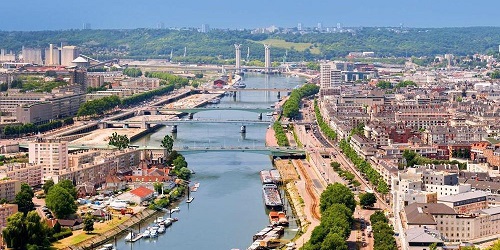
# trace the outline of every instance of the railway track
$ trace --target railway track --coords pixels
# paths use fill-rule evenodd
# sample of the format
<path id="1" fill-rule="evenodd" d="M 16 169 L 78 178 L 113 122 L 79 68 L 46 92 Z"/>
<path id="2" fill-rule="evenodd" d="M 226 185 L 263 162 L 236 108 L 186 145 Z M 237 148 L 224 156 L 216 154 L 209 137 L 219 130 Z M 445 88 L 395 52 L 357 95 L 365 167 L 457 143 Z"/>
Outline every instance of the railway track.
<path id="1" fill-rule="evenodd" d="M 316 193 L 313 189 L 314 185 L 311 179 L 307 173 L 301 160 L 295 160 L 299 168 L 299 169 L 304 177 L 306 182 L 306 190 L 310 197 L 311 197 L 312 203 L 310 207 L 310 211 L 313 218 L 319 221 L 321 217 L 319 211 L 319 200 Z"/>

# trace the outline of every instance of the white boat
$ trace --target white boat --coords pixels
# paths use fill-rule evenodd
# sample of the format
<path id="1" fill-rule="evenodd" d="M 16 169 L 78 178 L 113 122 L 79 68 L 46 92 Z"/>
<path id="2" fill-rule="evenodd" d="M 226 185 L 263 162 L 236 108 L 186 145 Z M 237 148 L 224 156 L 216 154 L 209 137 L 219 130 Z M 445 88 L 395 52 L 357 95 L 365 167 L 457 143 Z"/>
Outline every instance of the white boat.
<path id="1" fill-rule="evenodd" d="M 149 228 L 145 230 L 142 234 L 143 237 L 145 238 L 149 238 L 150 236 L 150 232 Z"/>
<path id="2" fill-rule="evenodd" d="M 133 238 L 134 239 L 135 238 L 135 234 L 131 231 L 130 231 L 125 238 L 126 243 L 127 242 L 131 242 Z"/>
<path id="3" fill-rule="evenodd" d="M 178 207 L 174 207 L 176 208 L 172 208 L 170 211 L 170 213 L 179 212 L 180 212 L 180 208 Z"/>
<path id="4" fill-rule="evenodd" d="M 194 199 L 194 197 L 191 197 L 187 199 L 186 203 L 191 203 Z"/>
<path id="5" fill-rule="evenodd" d="M 150 231 L 150 238 L 153 238 L 158 237 L 158 229 L 160 228 L 152 228 Z"/>
<path id="6" fill-rule="evenodd" d="M 165 233 L 166 231 L 166 230 L 165 226 L 161 225 L 160 226 L 158 230 L 158 233 L 161 234 Z"/>
<path id="7" fill-rule="evenodd" d="M 156 217 L 158 218 L 154 220 L 154 223 L 157 224 L 164 222 L 165 219 L 162 217 Z"/>

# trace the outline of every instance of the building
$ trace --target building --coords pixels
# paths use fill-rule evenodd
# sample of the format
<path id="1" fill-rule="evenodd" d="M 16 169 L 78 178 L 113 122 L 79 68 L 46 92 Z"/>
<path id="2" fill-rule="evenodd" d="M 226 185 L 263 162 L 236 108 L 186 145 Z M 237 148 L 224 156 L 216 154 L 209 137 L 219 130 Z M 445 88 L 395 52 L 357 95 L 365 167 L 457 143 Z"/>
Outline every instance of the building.
<path id="1" fill-rule="evenodd" d="M 426 250 L 430 249 L 429 246 L 435 243 L 437 247 L 441 247 L 445 245 L 438 230 L 426 229 L 428 228 L 415 227 L 417 228 L 412 228 L 406 231 L 405 232 L 405 236 L 408 247 L 407 249 L 412 250 Z"/>
<path id="2" fill-rule="evenodd" d="M 458 213 L 465 214 L 463 213 L 468 213 L 479 210 L 488 208 L 488 197 L 489 193 L 482 191 L 470 191 L 472 192 L 461 193 L 442 197 L 438 198 L 438 202 L 446 205 L 454 209 Z"/>
<path id="3" fill-rule="evenodd" d="M 22 50 L 22 54 L 24 63 L 27 63 L 39 65 L 43 65 L 42 54 L 42 53 L 41 49 L 31 48 L 27 48 L 23 47 Z"/>
<path id="4" fill-rule="evenodd" d="M 15 62 L 16 60 L 16 56 L 11 50 L 11 52 L 7 54 L 5 50 L 6 49 L 1 49 L 0 52 L 0 62 Z"/>
<path id="5" fill-rule="evenodd" d="M 61 52 L 59 48 L 58 48 L 53 44 L 49 44 L 49 49 L 48 47 L 45 51 L 45 65 L 49 66 L 53 66 L 60 65 L 61 63 Z"/>
<path id="6" fill-rule="evenodd" d="M 73 60 L 74 60 L 78 57 L 79 53 L 77 47 L 75 46 L 63 46 L 61 52 L 61 65 L 66 66 L 73 66 Z"/>
<path id="7" fill-rule="evenodd" d="M 143 186 L 141 186 L 117 197 L 118 199 L 125 200 L 129 201 L 136 204 L 140 204 L 142 202 L 150 199 L 153 198 L 154 192 L 154 191 Z"/>
<path id="8" fill-rule="evenodd" d="M 6 179 L 4 180 L 0 180 L 0 199 L 5 199 L 9 202 L 11 202 L 15 200 L 15 196 L 20 192 L 21 188 L 21 182 L 18 180 L 10 179 Z"/>
<path id="9" fill-rule="evenodd" d="M 3 228 L 7 226 L 7 218 L 14 214 L 18 212 L 18 205 L 16 204 L 1 204 L 0 207 L 0 229 L 3 230 Z"/>
<path id="10" fill-rule="evenodd" d="M 67 169 L 68 165 L 68 142 L 63 141 L 61 142 L 34 142 L 29 144 L 29 164 L 42 165 L 43 177 L 44 180 L 49 179 L 53 179 L 53 177 L 59 175 L 60 172 Z"/>
<path id="11" fill-rule="evenodd" d="M 14 180 L 18 180 L 22 183 L 26 183 L 32 187 L 40 186 L 42 183 L 42 165 L 35 165 L 23 163 L 14 163 L 16 164 L 11 164 L 0 166 L 0 179 L 9 178 Z"/>
<path id="12" fill-rule="evenodd" d="M 201 33 L 208 33 L 210 30 L 210 26 L 207 24 L 202 24 L 201 28 L 200 32 L 201 30 Z"/>
<path id="13" fill-rule="evenodd" d="M 331 64 L 325 63 L 320 65 L 320 88 L 323 89 L 328 89 L 341 84 L 342 82 L 342 76 L 341 71 L 333 69 L 333 65 Z"/>
<path id="14" fill-rule="evenodd" d="M 36 103 L 22 105 L 17 107 L 15 113 L 17 121 L 24 124 L 31 123 L 36 125 L 41 124 L 48 122 L 53 118 L 52 107 L 52 103 L 46 102 Z"/>

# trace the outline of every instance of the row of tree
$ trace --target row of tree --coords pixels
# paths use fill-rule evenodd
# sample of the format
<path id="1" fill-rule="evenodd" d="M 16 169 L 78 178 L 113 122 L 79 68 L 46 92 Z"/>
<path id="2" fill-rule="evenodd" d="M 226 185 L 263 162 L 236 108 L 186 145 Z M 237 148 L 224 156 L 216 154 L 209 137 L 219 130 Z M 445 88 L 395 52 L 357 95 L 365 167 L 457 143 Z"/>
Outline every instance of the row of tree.
<path id="1" fill-rule="evenodd" d="M 131 77 L 138 77 L 142 76 L 142 71 L 140 69 L 136 68 L 127 68 L 123 70 L 123 74 L 128 76 Z"/>
<path id="2" fill-rule="evenodd" d="M 145 72 L 145 77 L 156 78 L 161 79 L 165 81 L 164 85 L 174 85 L 175 88 L 178 89 L 188 85 L 190 81 L 186 78 L 171 74 L 163 72 Z"/>
<path id="3" fill-rule="evenodd" d="M 14 135 L 21 135 L 31 133 L 36 133 L 40 132 L 41 133 L 54 129 L 59 128 L 65 125 L 70 125 L 74 123 L 73 118 L 70 117 L 63 120 L 56 120 L 48 122 L 43 124 L 37 125 L 30 123 L 25 124 L 21 125 L 8 125 L 3 128 L 3 134 L 7 136 Z"/>
<path id="4" fill-rule="evenodd" d="M 321 114 L 317 100 L 314 100 L 314 109 L 317 122 L 319 127 L 323 134 L 327 136 L 330 140 L 336 140 L 337 138 L 337 133 L 332 129 L 330 127 L 327 122 L 325 122 Z"/>
<path id="5" fill-rule="evenodd" d="M 314 95 L 318 93 L 319 91 L 319 86 L 318 86 L 314 84 L 306 84 L 304 85 L 298 89 L 294 89 L 291 93 L 289 98 L 288 98 L 283 106 L 283 115 L 288 118 L 295 118 L 299 116 L 300 104 L 302 98 Z"/>
<path id="6" fill-rule="evenodd" d="M 286 135 L 285 129 L 284 129 L 282 124 L 280 121 L 276 121 L 273 125 L 273 129 L 275 133 L 275 137 L 279 146 L 288 146 L 290 145 L 288 139 Z"/>
<path id="7" fill-rule="evenodd" d="M 394 237 L 394 231 L 391 225 L 389 225 L 388 220 L 382 211 L 378 211 L 370 216 L 370 220 L 372 227 L 374 242 L 374 250 L 398 250 L 397 245 Z"/>
<path id="8" fill-rule="evenodd" d="M 312 232 L 310 240 L 306 243 L 302 249 L 307 250 L 325 250 L 329 249 L 346 250 L 348 249 L 346 241 L 350 234 L 353 221 L 353 213 L 356 206 L 356 202 L 354 198 L 354 194 L 345 186 L 339 183 L 332 184 L 334 185 L 329 185 L 325 191 L 321 195 L 320 201 L 321 219 L 320 225 L 317 226 Z"/>
<path id="9" fill-rule="evenodd" d="M 82 104 L 79 109 L 77 113 L 77 116 L 92 116 L 101 115 L 106 112 L 118 106 L 121 102 L 119 97 L 114 95 L 106 97 L 88 101 Z"/>
<path id="10" fill-rule="evenodd" d="M 358 170 L 360 170 L 374 186 L 377 186 L 377 191 L 385 195 L 389 192 L 388 186 L 377 171 L 367 161 L 360 157 L 350 145 L 348 141 L 344 139 L 342 139 L 339 144 L 339 145 L 342 150 L 344 155 L 351 160 L 351 161 Z"/>

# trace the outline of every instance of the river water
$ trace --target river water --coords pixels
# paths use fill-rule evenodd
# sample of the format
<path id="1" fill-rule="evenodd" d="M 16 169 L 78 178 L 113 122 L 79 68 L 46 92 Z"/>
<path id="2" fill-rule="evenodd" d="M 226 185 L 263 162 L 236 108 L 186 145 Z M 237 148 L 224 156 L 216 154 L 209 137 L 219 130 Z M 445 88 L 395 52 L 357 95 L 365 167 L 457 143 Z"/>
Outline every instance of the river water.
<path id="1" fill-rule="evenodd" d="M 209 152 L 184 154 L 190 168 L 196 172 L 191 181 L 201 183 L 198 191 L 191 194 L 195 199 L 190 205 L 182 201 L 179 206 L 181 211 L 172 215 L 180 220 L 167 229 L 166 233 L 155 239 L 142 239 L 134 243 L 125 243 L 123 235 L 117 239 L 117 249 L 136 249 L 140 250 L 167 249 L 197 250 L 202 249 L 246 249 L 252 242 L 252 236 L 263 228 L 269 223 L 262 197 L 261 185 L 259 171 L 265 169 L 272 169 L 272 164 L 268 155 L 249 152 L 225 151 L 227 152 Z M 268 124 L 257 124 L 247 125 L 247 133 L 243 136 L 240 132 L 240 124 L 204 124 L 179 124 L 174 146 L 186 146 L 223 147 L 227 148 L 232 147 L 248 148 L 265 145 L 265 135 Z M 226 96 L 222 99 L 220 104 L 211 104 L 222 107 L 268 108 L 278 100 L 277 92 L 242 92 L 234 96 Z M 248 88 L 292 88 L 300 84 L 304 83 L 304 79 L 295 77 L 275 76 L 256 74 L 247 74 L 243 80 Z M 224 119 L 236 119 L 257 120 L 258 113 L 244 111 L 222 110 L 197 112 L 193 118 Z M 160 145 L 160 141 L 166 134 L 170 134 L 170 127 L 164 127 L 153 133 L 145 136 L 132 143 L 140 145 Z M 284 236 L 292 238 L 296 231 L 291 230 Z M 292 219 L 290 229 L 297 227 Z M 142 223 L 141 230 L 142 232 L 148 223 Z M 263 114 L 263 120 L 269 119 Z M 281 93 L 282 97 L 287 94 Z"/>

